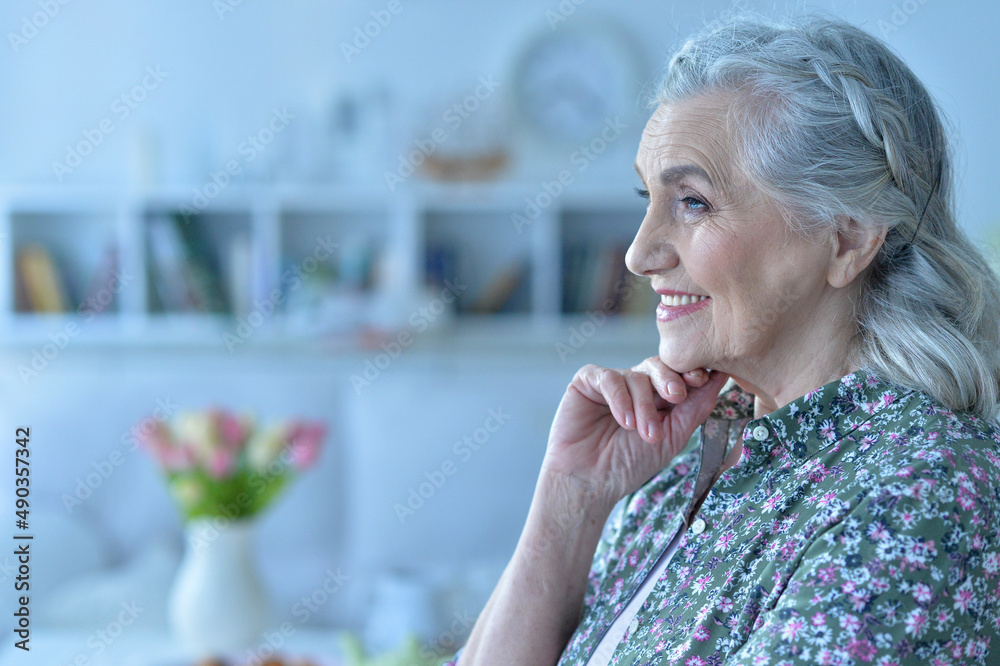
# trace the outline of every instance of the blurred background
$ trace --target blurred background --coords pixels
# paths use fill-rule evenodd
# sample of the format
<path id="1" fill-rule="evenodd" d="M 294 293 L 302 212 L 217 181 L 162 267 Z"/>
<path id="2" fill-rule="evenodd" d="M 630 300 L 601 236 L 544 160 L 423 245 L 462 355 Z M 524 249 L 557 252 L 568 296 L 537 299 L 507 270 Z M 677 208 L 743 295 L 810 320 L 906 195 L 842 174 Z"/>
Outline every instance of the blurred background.
<path id="1" fill-rule="evenodd" d="M 179 467 L 147 440 L 168 428 L 222 443 L 196 415 L 252 414 L 258 423 L 322 423 L 322 443 L 300 441 L 286 487 L 252 519 L 245 540 L 213 537 L 251 559 L 244 576 L 257 572 L 270 616 L 252 644 L 333 659 L 345 630 L 371 654 L 398 650 L 410 634 L 432 650 L 447 652 L 461 644 L 516 545 L 556 406 L 576 369 L 587 363 L 626 368 L 656 353 L 655 294 L 625 271 L 624 253 L 643 216 L 632 165 L 653 88 L 672 49 L 732 3 L 614 2 L 608 0 L 319 2 L 10 0 L 1 6 L 0 140 L 0 432 L 14 445 L 16 428 L 30 426 L 31 656 L 14 648 L 13 623 L 3 623 L 2 663 L 182 664 L 189 651 L 168 611 L 193 537 Z M 1000 147 L 993 107 L 1000 102 L 1000 10 L 995 3 L 925 0 L 744 3 L 740 5 L 769 13 L 812 12 L 848 20 L 887 40 L 926 84 L 948 118 L 957 157 L 957 200 L 962 226 L 992 256 L 999 216 L 994 196 Z M 17 609 L 14 556 L 0 554 L 0 606 L 8 617 Z M 0 505 L 15 534 L 15 462 L 6 455 Z M 234 435 L 231 445 L 279 454 L 281 439 L 249 438 L 247 421 L 238 421 L 251 445 Z M 249 458 L 232 450 L 209 475 L 208 486 Z"/>

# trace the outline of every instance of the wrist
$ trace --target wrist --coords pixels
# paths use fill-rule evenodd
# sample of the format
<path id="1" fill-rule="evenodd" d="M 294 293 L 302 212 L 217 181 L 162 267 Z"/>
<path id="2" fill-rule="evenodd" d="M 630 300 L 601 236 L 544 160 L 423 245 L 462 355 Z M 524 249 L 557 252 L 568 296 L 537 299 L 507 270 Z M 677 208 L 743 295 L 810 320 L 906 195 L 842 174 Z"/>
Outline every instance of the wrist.
<path id="1" fill-rule="evenodd" d="M 611 484 L 601 484 L 577 475 L 557 471 L 543 464 L 537 483 L 535 495 L 548 504 L 579 518 L 585 515 L 598 518 L 603 525 L 615 505 L 621 497 L 615 491 Z"/>
<path id="2" fill-rule="evenodd" d="M 581 561 L 589 564 L 614 503 L 578 479 L 557 474 L 543 473 L 539 478 L 523 536 L 524 545 L 537 556 L 552 556 L 557 554 L 560 559 L 567 557 L 580 557 Z"/>

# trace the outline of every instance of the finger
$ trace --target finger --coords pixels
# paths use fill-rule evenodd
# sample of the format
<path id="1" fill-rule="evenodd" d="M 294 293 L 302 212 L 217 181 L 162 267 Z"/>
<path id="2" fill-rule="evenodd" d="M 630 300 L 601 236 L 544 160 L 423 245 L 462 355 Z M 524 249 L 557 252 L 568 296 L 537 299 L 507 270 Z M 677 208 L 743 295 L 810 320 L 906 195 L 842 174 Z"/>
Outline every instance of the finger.
<path id="1" fill-rule="evenodd" d="M 719 394 L 728 379 L 729 375 L 720 371 L 712 371 L 709 375 L 708 381 L 701 387 L 691 389 L 689 399 L 683 403 L 673 408 L 669 416 L 678 427 L 685 433 L 692 433 L 696 427 L 707 419 L 715 405 Z"/>
<path id="2" fill-rule="evenodd" d="M 684 377 L 666 366 L 658 356 L 654 356 L 647 359 L 636 368 L 640 371 L 648 373 L 654 386 L 661 397 L 668 402 L 674 404 L 682 402 L 687 396 L 687 388 Z"/>
<path id="3" fill-rule="evenodd" d="M 650 376 L 644 372 L 634 371 L 627 371 L 623 376 L 630 392 L 637 417 L 637 430 L 644 440 L 651 442 L 657 442 L 662 436 L 660 425 L 661 418 L 654 403 L 654 391 Z"/>
<path id="4" fill-rule="evenodd" d="M 682 374 L 683 379 L 689 386 L 698 387 L 703 386 L 708 380 L 708 372 L 702 368 L 697 368 Z"/>
<path id="5" fill-rule="evenodd" d="M 632 399 L 624 379 L 618 371 L 613 370 L 592 364 L 588 364 L 577 373 L 577 377 L 587 390 L 582 391 L 585 396 L 596 402 L 602 402 L 608 406 L 617 422 L 625 429 L 635 429 L 637 422 Z"/>

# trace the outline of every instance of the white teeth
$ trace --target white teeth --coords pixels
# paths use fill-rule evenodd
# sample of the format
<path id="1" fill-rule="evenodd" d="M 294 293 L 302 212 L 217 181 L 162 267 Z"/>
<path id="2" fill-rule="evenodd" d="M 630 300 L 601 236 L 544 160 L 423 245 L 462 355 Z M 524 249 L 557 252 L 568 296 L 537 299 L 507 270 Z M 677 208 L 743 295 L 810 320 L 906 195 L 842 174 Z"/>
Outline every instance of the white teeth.
<path id="1" fill-rule="evenodd" d="M 669 295 L 661 295 L 661 302 L 663 305 L 673 307 L 686 305 L 696 303 L 709 297 L 706 296 Z"/>

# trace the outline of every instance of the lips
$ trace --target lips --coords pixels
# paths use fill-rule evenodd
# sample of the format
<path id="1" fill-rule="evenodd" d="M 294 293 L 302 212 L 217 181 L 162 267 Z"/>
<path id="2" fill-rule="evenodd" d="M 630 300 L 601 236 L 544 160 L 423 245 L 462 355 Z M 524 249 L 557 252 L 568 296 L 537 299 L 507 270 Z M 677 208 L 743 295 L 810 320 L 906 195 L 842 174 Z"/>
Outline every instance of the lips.
<path id="1" fill-rule="evenodd" d="M 707 296 L 685 294 L 679 295 L 675 293 L 667 294 L 661 292 L 661 303 L 657 306 L 656 315 L 658 321 L 670 321 L 697 311 L 705 307 L 711 302 L 711 298 Z"/>

